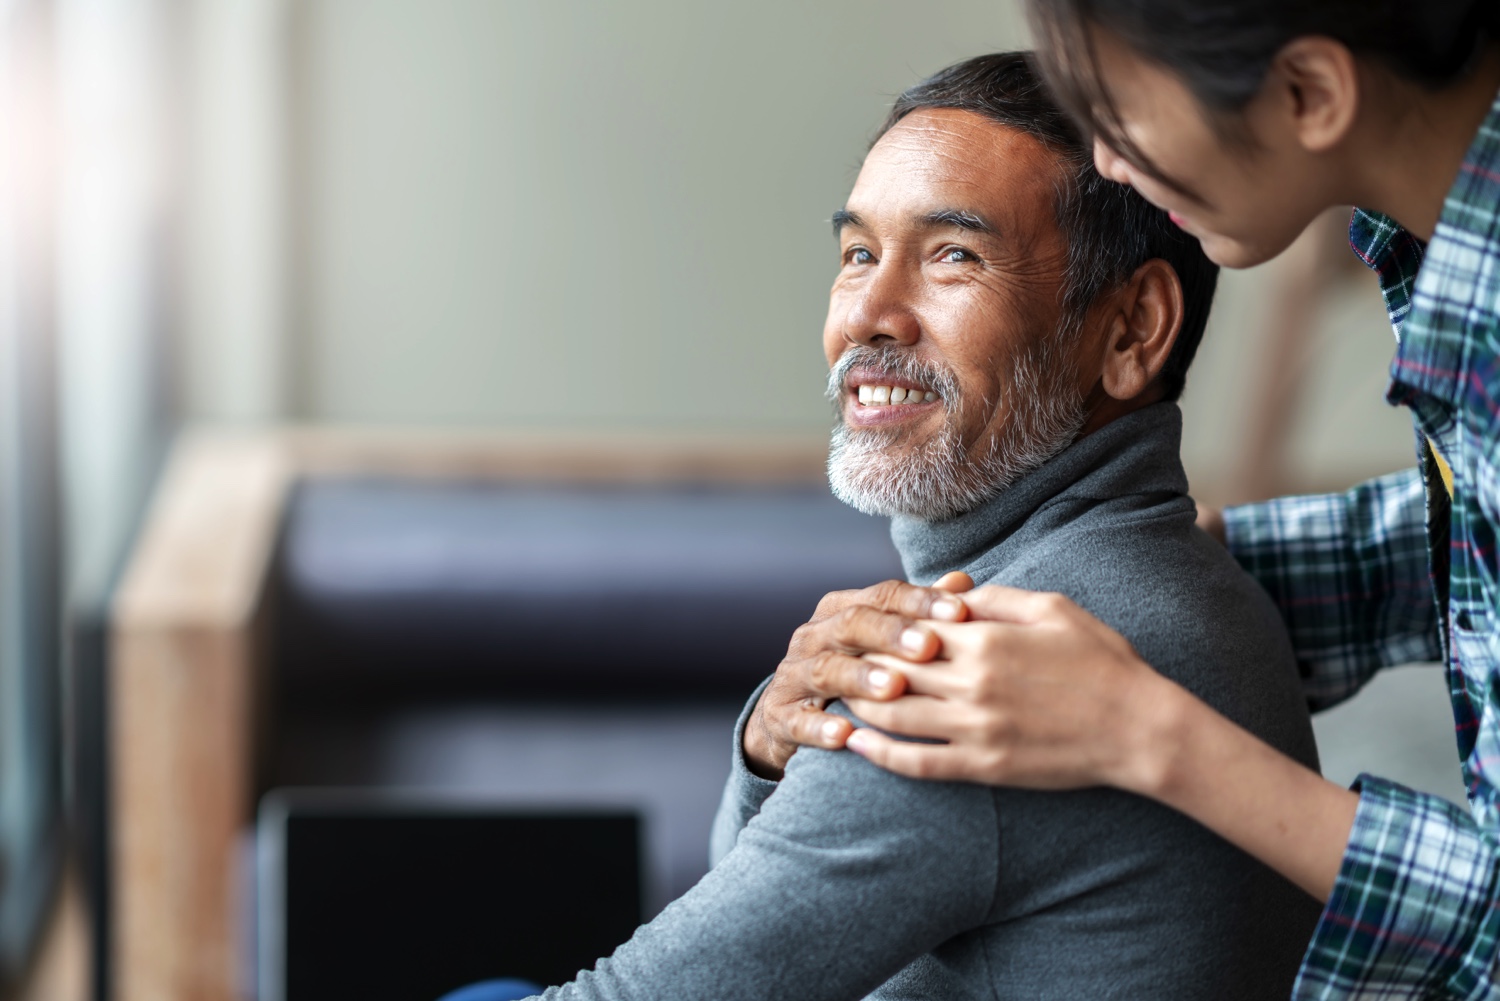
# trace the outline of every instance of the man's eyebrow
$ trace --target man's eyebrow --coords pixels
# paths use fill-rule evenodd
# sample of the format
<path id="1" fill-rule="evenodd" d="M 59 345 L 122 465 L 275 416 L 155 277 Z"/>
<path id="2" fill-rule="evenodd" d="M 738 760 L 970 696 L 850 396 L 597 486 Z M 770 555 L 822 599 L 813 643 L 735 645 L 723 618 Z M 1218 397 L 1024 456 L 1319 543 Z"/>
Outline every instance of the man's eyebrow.
<path id="1" fill-rule="evenodd" d="M 920 220 L 925 227 L 954 227 L 973 232 L 996 235 L 997 229 L 980 215 L 972 211 L 960 209 L 938 209 L 926 215 Z M 865 222 L 857 214 L 846 209 L 841 209 L 833 213 L 831 221 L 834 235 L 839 236 L 845 226 L 853 226 L 865 228 Z"/>
<path id="2" fill-rule="evenodd" d="M 993 235 L 997 233 L 997 229 L 981 216 L 971 211 L 959 209 L 941 209 L 930 213 L 923 218 L 923 222 L 930 227 L 950 226 L 965 230 Z"/>
<path id="3" fill-rule="evenodd" d="M 864 224 L 862 219 L 857 214 L 845 209 L 841 209 L 834 212 L 831 220 L 834 237 L 839 237 L 844 227 L 850 225 L 863 228 Z"/>

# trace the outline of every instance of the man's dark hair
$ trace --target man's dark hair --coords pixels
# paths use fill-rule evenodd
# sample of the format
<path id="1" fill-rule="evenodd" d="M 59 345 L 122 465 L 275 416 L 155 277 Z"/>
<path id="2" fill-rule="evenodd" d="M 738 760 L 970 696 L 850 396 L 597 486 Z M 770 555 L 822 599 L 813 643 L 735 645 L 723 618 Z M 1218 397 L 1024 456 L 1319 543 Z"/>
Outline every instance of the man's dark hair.
<path id="1" fill-rule="evenodd" d="M 1010 52 L 975 57 L 942 70 L 900 94 L 876 136 L 876 141 L 906 116 L 921 109 L 938 108 L 971 112 L 1037 139 L 1056 154 L 1063 177 L 1055 201 L 1056 218 L 1069 248 L 1062 307 L 1066 325 L 1077 323 L 1101 294 L 1121 286 L 1147 261 L 1158 257 L 1174 267 L 1182 286 L 1185 310 L 1177 341 L 1159 377 L 1167 400 L 1178 400 L 1205 327 L 1216 286 L 1218 267 L 1206 258 L 1197 240 L 1173 224 L 1166 213 L 1147 202 L 1131 188 L 1106 180 L 1095 170 L 1091 146 L 1046 91 L 1028 53 Z"/>

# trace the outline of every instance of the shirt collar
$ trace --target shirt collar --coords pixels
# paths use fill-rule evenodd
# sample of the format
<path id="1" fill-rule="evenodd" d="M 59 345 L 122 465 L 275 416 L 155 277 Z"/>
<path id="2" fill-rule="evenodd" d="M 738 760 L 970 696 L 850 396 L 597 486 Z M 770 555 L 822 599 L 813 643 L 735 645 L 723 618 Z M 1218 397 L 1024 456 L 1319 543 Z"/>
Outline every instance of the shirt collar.
<path id="1" fill-rule="evenodd" d="M 1391 367 L 1390 403 L 1411 403 L 1413 389 L 1458 406 L 1462 402 L 1464 386 L 1465 343 L 1495 322 L 1495 296 L 1500 284 L 1493 267 L 1482 269 L 1474 264 L 1475 254 L 1494 253 L 1494 235 L 1500 227 L 1500 97 L 1498 93 L 1468 150 L 1444 202 L 1431 245 L 1426 245 L 1386 215 L 1356 208 L 1349 229 L 1350 243 L 1356 254 L 1376 273 L 1399 346 Z M 1432 261 L 1437 265 L 1423 268 L 1424 261 Z"/>
<path id="2" fill-rule="evenodd" d="M 1350 244 L 1356 255 L 1376 273 L 1393 330 L 1399 343 L 1401 339 L 1401 326 L 1411 308 L 1412 289 L 1422 261 L 1425 247 L 1423 242 L 1401 227 L 1393 219 L 1381 213 L 1355 208 L 1349 228 Z"/>

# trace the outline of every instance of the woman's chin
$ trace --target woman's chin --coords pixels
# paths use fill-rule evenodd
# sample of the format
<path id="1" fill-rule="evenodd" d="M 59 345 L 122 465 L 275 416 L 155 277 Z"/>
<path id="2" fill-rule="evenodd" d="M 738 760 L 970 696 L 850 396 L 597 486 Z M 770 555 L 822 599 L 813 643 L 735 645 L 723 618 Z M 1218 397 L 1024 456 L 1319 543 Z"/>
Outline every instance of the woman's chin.
<path id="1" fill-rule="evenodd" d="M 1216 234 L 1206 234 L 1198 236 L 1205 256 L 1221 267 L 1232 269 L 1245 269 L 1262 264 L 1276 257 L 1290 245 L 1273 246 L 1262 242 L 1250 242 Z"/>

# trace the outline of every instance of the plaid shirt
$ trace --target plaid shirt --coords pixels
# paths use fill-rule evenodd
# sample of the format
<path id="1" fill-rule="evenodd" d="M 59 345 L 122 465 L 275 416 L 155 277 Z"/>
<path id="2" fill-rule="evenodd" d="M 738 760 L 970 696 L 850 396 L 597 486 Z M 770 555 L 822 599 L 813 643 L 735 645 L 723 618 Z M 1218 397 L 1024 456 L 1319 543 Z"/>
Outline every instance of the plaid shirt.
<path id="1" fill-rule="evenodd" d="M 1421 468 L 1368 482 L 1345 494 L 1291 498 L 1230 509 L 1226 515 L 1230 550 L 1271 592 L 1290 625 L 1311 706 L 1321 709 L 1354 693 L 1381 667 L 1421 660 L 1444 661 L 1470 812 L 1378 778 L 1361 775 L 1359 807 L 1339 875 L 1299 974 L 1294 998 L 1500 998 L 1500 593 L 1497 526 L 1500 522 L 1500 103 L 1497 96 L 1448 195 L 1433 240 L 1428 247 L 1382 215 L 1356 210 L 1349 233 L 1355 250 L 1378 274 L 1398 343 L 1387 400 L 1412 410 Z M 1452 499 L 1440 482 L 1430 447 L 1447 459 L 1454 476 Z"/>

